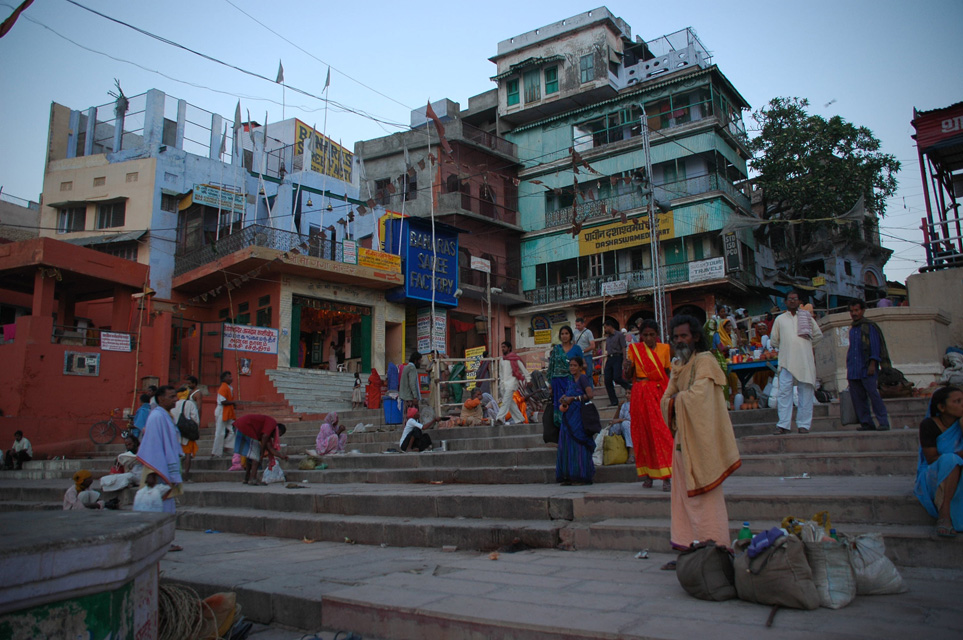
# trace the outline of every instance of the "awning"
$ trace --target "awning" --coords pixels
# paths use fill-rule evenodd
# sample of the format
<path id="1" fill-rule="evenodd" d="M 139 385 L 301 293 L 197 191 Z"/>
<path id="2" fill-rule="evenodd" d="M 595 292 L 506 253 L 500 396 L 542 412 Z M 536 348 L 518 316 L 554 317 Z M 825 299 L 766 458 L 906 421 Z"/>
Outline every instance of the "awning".
<path id="1" fill-rule="evenodd" d="M 122 242 L 126 242 L 139 240 L 146 232 L 146 230 L 137 230 L 117 234 L 107 235 L 100 235 L 77 238 L 64 239 L 64 241 L 78 246 L 88 246 Z"/>
<path id="2" fill-rule="evenodd" d="M 490 78 L 493 82 L 512 75 L 526 68 L 538 66 L 548 63 L 555 62 L 560 62 L 565 60 L 565 56 L 558 54 L 542 57 L 534 57 L 528 58 L 518 63 L 511 65 L 507 71 Z"/>
<path id="3" fill-rule="evenodd" d="M 129 199 L 125 196 L 110 196 L 104 195 L 91 197 L 84 200 L 70 200 L 51 203 L 45 205 L 58 209 L 86 206 L 88 204 L 108 204 L 116 202 L 123 202 Z"/>

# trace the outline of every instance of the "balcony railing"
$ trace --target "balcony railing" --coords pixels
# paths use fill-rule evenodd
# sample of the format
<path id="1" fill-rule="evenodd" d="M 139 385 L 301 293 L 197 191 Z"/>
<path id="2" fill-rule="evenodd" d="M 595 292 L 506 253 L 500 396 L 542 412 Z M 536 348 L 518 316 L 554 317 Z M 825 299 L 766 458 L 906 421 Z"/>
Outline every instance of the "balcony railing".
<path id="1" fill-rule="evenodd" d="M 602 283 L 626 279 L 628 291 L 651 290 L 654 286 L 654 271 L 650 269 L 643 269 L 620 274 L 614 274 L 584 279 L 573 279 L 569 282 L 541 287 L 524 292 L 527 299 L 533 304 L 546 304 L 602 296 Z M 664 265 L 661 270 L 663 284 L 671 285 L 689 282 L 689 262 L 670 265 Z M 742 280 L 742 272 L 727 274 Z"/>
<path id="2" fill-rule="evenodd" d="M 461 122 L 462 135 L 465 139 L 507 155 L 517 157 L 516 145 L 508 140 L 501 138 L 496 135 L 486 132 L 464 122 Z"/>
<path id="3" fill-rule="evenodd" d="M 328 240 L 322 241 L 319 236 L 310 236 L 260 225 L 251 225 L 213 243 L 187 252 L 175 258 L 174 276 L 176 277 L 223 257 L 252 246 L 262 247 L 282 251 L 288 251 L 297 248 L 305 254 L 329 260 L 343 261 L 343 244 Z"/>
<path id="4" fill-rule="evenodd" d="M 668 202 L 713 191 L 722 191 L 728 195 L 746 211 L 750 211 L 750 199 L 725 178 L 718 174 L 708 174 L 670 183 L 665 183 L 654 187 L 656 199 L 664 202 Z M 628 193 L 578 204 L 578 215 L 580 222 L 599 218 L 612 217 L 613 210 L 622 211 L 644 208 L 648 202 L 640 191 Z M 546 213 L 546 227 L 552 227 L 572 224 L 572 206 Z"/>
<path id="5" fill-rule="evenodd" d="M 517 225 L 518 214 L 515 209 L 483 200 L 465 193 L 457 192 L 440 194 L 438 200 L 440 209 L 439 214 L 444 214 L 459 209 L 477 214 L 483 217 L 513 225 Z"/>

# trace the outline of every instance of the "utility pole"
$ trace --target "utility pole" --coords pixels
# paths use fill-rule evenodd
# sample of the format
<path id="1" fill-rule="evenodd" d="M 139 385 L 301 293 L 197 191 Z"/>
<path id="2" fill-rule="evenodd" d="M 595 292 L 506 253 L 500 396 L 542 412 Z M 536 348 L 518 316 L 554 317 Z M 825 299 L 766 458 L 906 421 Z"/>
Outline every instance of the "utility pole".
<path id="1" fill-rule="evenodd" d="M 641 126 L 645 164 L 645 176 L 647 195 L 647 206 L 650 231 L 650 245 L 653 276 L 653 300 L 656 320 L 663 334 L 663 339 L 667 339 L 667 335 L 665 299 L 665 288 L 661 271 L 658 217 L 656 213 L 654 186 L 652 182 L 652 165 L 651 160 L 650 137 L 646 114 L 643 105 L 641 117 Z"/>

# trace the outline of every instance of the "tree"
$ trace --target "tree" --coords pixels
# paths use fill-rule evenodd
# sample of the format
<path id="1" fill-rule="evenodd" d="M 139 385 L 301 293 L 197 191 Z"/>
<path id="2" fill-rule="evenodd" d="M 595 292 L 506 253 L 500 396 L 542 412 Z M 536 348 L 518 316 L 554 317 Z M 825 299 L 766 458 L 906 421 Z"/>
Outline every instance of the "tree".
<path id="1" fill-rule="evenodd" d="M 847 232 L 855 240 L 866 237 L 859 223 L 849 218 L 837 221 L 827 219 L 838 218 L 851 211 L 862 196 L 870 222 L 885 215 L 886 199 L 895 193 L 900 162 L 892 155 L 881 153 L 879 141 L 868 128 L 857 126 L 836 115 L 828 119 L 807 113 L 807 99 L 776 97 L 752 115 L 760 133 L 749 144 L 755 156 L 749 164 L 759 175 L 755 183 L 762 188 L 766 211 L 764 217 L 797 222 L 777 225 L 764 225 L 772 228 L 773 248 L 785 258 L 790 275 L 798 275 L 803 257 L 810 253 L 815 242 L 827 236 L 824 230 Z"/>

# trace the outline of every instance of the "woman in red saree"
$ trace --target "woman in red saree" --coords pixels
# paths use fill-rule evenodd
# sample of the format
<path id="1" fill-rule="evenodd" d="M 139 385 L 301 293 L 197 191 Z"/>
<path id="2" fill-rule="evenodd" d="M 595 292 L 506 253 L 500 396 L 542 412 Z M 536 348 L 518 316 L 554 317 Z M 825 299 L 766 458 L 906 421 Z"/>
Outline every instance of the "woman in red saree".
<path id="1" fill-rule="evenodd" d="M 368 379 L 368 383 L 366 387 L 366 404 L 368 409 L 378 409 L 381 407 L 382 389 L 382 380 L 376 369 L 372 368 L 372 372 Z"/>
<path id="2" fill-rule="evenodd" d="M 628 345 L 628 359 L 625 367 L 634 373 L 630 408 L 631 422 L 631 435 L 635 451 L 637 473 L 640 478 L 644 478 L 644 487 L 651 487 L 655 478 L 663 479 L 663 491 L 671 490 L 671 480 L 673 438 L 663 419 L 661 401 L 669 380 L 667 370 L 670 365 L 670 349 L 668 345 L 658 342 L 659 326 L 654 320 L 645 320 L 642 324 L 640 335 L 642 341 Z"/>

